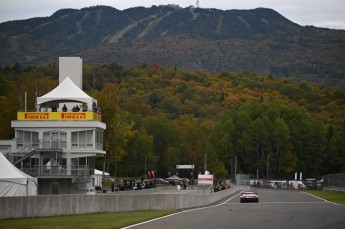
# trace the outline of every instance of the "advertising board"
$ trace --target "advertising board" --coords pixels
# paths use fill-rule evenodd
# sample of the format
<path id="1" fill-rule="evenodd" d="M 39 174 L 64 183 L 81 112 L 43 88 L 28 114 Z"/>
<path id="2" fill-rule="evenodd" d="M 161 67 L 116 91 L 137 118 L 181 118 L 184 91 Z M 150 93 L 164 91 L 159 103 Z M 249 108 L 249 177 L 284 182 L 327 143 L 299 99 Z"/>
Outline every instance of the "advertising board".
<path id="1" fill-rule="evenodd" d="M 213 175 L 200 175 L 199 173 L 198 178 L 198 185 L 213 185 L 213 179 L 214 181 Z"/>

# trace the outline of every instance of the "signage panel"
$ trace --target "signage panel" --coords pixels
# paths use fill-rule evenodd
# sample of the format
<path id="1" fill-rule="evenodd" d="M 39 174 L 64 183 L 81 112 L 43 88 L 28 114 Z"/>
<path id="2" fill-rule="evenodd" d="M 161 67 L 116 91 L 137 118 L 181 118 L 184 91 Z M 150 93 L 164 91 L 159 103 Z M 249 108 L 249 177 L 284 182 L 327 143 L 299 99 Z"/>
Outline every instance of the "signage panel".
<path id="1" fill-rule="evenodd" d="M 198 185 L 213 185 L 213 175 L 200 175 L 199 173 L 198 178 Z"/>
<path id="2" fill-rule="evenodd" d="M 92 112 L 18 112 L 17 115 L 17 119 L 19 120 L 36 121 L 57 120 L 65 121 L 76 120 L 94 120 L 94 113 Z"/>
<path id="3" fill-rule="evenodd" d="M 176 168 L 179 169 L 194 169 L 194 165 L 176 165 Z"/>

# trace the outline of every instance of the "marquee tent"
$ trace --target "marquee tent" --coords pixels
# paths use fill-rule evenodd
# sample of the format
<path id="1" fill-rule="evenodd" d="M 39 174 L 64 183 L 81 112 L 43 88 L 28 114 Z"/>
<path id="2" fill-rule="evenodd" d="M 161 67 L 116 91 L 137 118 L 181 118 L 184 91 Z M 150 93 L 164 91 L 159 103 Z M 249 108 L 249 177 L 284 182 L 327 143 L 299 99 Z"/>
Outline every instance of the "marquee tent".
<path id="1" fill-rule="evenodd" d="M 101 171 L 96 169 L 95 168 L 93 177 L 95 180 L 95 186 L 99 186 L 102 187 L 103 175 L 103 171 Z M 109 176 L 110 174 L 106 172 L 104 172 L 104 176 Z"/>
<path id="2" fill-rule="evenodd" d="M 95 169 L 94 172 L 95 175 L 103 175 L 103 171 L 102 171 Z M 106 172 L 104 172 L 104 173 L 105 176 L 109 176 L 110 174 Z"/>
<path id="3" fill-rule="evenodd" d="M 168 178 L 165 179 L 167 180 L 173 180 L 182 181 L 183 179 L 175 175 L 172 176 Z"/>
<path id="4" fill-rule="evenodd" d="M 37 98 L 37 105 L 40 105 L 46 103 L 53 102 L 57 102 L 61 103 L 66 102 L 79 102 L 84 103 L 88 105 L 88 107 L 92 107 L 93 102 L 97 102 L 93 98 L 89 96 L 84 92 L 76 85 L 73 82 L 69 77 L 66 77 L 57 87 L 48 93 L 42 96 Z"/>
<path id="5" fill-rule="evenodd" d="M 1 152 L 0 154 L 0 197 L 9 196 L 33 196 L 37 195 L 37 178 L 32 177 L 26 174 L 17 168 L 9 161 L 5 157 Z"/>

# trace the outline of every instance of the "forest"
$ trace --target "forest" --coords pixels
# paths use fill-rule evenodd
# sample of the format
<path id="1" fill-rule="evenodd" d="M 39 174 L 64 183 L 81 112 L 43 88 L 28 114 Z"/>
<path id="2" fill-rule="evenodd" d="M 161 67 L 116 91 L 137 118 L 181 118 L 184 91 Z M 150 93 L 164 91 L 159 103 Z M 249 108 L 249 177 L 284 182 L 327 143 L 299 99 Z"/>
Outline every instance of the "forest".
<path id="1" fill-rule="evenodd" d="M 220 72 L 208 72 L 176 69 L 175 65 L 162 67 L 157 64 L 146 64 L 130 67 L 126 67 L 113 63 L 111 64 L 83 65 L 83 90 L 98 101 L 102 111 L 102 120 L 107 126 L 104 136 L 104 148 L 107 153 L 105 158 L 97 158 L 96 167 L 102 170 L 105 163 L 105 168 L 112 176 L 131 177 L 140 177 L 145 175 L 145 170 L 154 170 L 158 177 L 166 177 L 177 172 L 176 165 L 195 165 L 194 174 L 179 174 L 188 178 L 204 171 L 206 157 L 207 169 L 218 179 L 230 178 L 234 176 L 236 162 L 237 173 L 250 174 L 253 178 L 257 174 L 262 178 L 293 179 L 295 172 L 303 172 L 304 177 L 320 178 L 327 174 L 345 172 L 345 91 L 340 88 L 318 85 L 305 81 L 296 81 L 291 78 L 278 79 L 270 75 L 260 75 L 250 72 L 234 73 L 226 71 Z M 58 67 L 53 63 L 42 66 L 23 66 L 18 63 L 0 68 L 0 139 L 14 139 L 14 132 L 11 126 L 11 120 L 16 120 L 16 111 L 24 109 L 24 94 L 26 91 L 28 110 L 34 110 L 36 97 L 44 95 L 58 85 Z"/>

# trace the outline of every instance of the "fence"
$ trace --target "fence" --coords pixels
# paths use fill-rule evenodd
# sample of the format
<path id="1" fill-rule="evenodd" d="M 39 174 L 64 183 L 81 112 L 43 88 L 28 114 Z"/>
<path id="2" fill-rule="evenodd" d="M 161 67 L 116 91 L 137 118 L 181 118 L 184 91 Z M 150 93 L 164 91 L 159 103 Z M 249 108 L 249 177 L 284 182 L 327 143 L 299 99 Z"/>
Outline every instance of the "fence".
<path id="1" fill-rule="evenodd" d="M 336 174 L 330 174 L 325 176 L 324 179 L 324 187 L 336 187 L 345 189 L 345 173 L 340 173 Z"/>
<path id="2" fill-rule="evenodd" d="M 236 174 L 236 185 L 239 186 L 244 185 L 248 185 L 249 187 L 250 183 L 250 176 L 245 174 Z"/>

